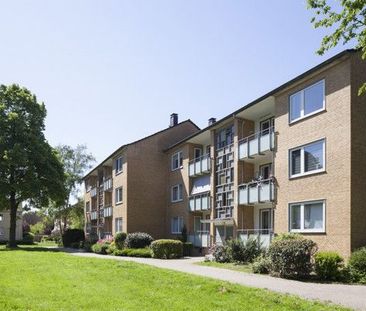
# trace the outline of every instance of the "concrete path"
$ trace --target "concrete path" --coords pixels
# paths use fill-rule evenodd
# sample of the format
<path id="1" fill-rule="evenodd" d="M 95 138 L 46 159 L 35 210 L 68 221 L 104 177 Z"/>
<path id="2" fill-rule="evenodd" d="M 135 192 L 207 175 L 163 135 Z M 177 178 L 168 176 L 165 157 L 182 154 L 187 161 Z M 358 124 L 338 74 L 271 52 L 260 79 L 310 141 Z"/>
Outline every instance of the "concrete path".
<path id="1" fill-rule="evenodd" d="M 297 295 L 306 299 L 314 299 L 341 305 L 358 310 L 366 310 L 366 286 L 358 285 L 323 284 L 315 283 L 308 283 L 271 277 L 266 275 L 260 275 L 247 273 L 212 267 L 197 265 L 193 264 L 204 260 L 203 257 L 174 260 L 163 260 L 147 258 L 139 258 L 99 255 L 91 253 L 76 252 L 71 254 L 76 256 L 118 260 L 127 261 L 131 261 L 143 264 L 147 264 L 155 267 L 169 269 L 216 279 L 247 286 L 262 288 L 281 293 Z"/>

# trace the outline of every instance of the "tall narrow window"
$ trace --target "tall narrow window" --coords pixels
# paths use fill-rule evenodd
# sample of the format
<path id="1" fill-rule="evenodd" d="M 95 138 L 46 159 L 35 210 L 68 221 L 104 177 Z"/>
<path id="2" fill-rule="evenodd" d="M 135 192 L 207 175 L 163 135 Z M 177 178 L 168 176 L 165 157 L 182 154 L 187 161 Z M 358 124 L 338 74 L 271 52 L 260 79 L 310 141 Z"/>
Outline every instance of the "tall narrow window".
<path id="1" fill-rule="evenodd" d="M 115 161 L 115 168 L 116 174 L 117 174 L 123 171 L 123 157 L 118 157 Z"/>
<path id="2" fill-rule="evenodd" d="M 122 232 L 123 219 L 121 216 L 120 218 L 116 218 L 115 221 L 115 233 Z"/>
<path id="3" fill-rule="evenodd" d="M 316 113 L 321 111 L 325 109 L 325 84 L 324 80 L 322 80 L 290 96 L 289 100 L 290 102 L 289 106 L 290 110 L 290 123 L 301 119 L 305 117 Z"/>
<path id="4" fill-rule="evenodd" d="M 294 203 L 289 205 L 289 227 L 290 231 L 295 232 L 325 232 L 325 201 L 321 200 L 322 201 L 313 201 L 298 203 Z"/>
<path id="5" fill-rule="evenodd" d="M 179 184 L 172 187 L 171 188 L 171 202 L 175 202 L 182 201 L 183 199 L 183 188 L 182 184 Z"/>
<path id="6" fill-rule="evenodd" d="M 181 234 L 184 225 L 183 221 L 183 217 L 177 216 L 178 217 L 173 217 L 171 220 L 171 233 L 174 234 Z"/>
<path id="7" fill-rule="evenodd" d="M 173 171 L 178 169 L 182 167 L 183 165 L 183 159 L 182 152 L 178 152 L 174 154 L 173 153 L 171 160 L 171 170 Z"/>
<path id="8" fill-rule="evenodd" d="M 115 203 L 118 204 L 123 202 L 123 188 L 121 187 L 117 188 L 115 190 Z"/>

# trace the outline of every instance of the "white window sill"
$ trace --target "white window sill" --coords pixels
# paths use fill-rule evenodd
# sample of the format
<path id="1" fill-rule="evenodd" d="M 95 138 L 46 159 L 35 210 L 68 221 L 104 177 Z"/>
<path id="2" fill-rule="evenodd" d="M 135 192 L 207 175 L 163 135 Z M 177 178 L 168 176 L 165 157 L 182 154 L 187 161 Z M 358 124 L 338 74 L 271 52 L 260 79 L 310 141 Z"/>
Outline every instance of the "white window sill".
<path id="1" fill-rule="evenodd" d="M 299 229 L 294 229 L 289 231 L 292 233 L 305 233 L 303 234 L 310 233 L 324 233 L 326 232 L 325 229 L 305 229 L 303 230 Z"/>
<path id="2" fill-rule="evenodd" d="M 307 172 L 294 175 L 290 175 L 289 178 L 290 179 L 294 179 L 306 176 L 313 175 L 325 172 L 326 171 L 325 168 L 323 169 L 321 169 Z"/>
<path id="3" fill-rule="evenodd" d="M 172 173 L 174 171 L 175 171 L 183 169 L 183 166 L 182 166 L 175 168 L 171 168 Z"/>
<path id="4" fill-rule="evenodd" d="M 172 203 L 178 203 L 183 201 L 183 199 L 178 200 L 172 201 L 170 202 Z"/>
<path id="5" fill-rule="evenodd" d="M 119 175 L 124 172 L 123 171 L 122 169 L 121 171 L 117 171 L 115 172 L 115 176 Z"/>
<path id="6" fill-rule="evenodd" d="M 119 205 L 123 203 L 123 201 L 118 201 L 120 202 L 115 202 L 115 205 Z"/>
<path id="7" fill-rule="evenodd" d="M 300 121 L 315 115 L 320 113 L 326 110 L 325 107 L 324 107 L 320 109 L 303 116 L 300 117 L 293 120 L 290 120 L 289 125 L 295 124 L 296 123 Z"/>
<path id="8" fill-rule="evenodd" d="M 171 234 L 181 234 L 183 232 L 171 232 Z"/>

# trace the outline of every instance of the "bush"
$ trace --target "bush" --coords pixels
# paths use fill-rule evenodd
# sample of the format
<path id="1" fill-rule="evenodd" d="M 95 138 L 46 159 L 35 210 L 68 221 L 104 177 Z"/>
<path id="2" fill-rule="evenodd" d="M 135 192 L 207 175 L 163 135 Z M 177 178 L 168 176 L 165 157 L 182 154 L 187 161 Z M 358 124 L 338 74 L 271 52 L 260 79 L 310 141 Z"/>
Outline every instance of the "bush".
<path id="1" fill-rule="evenodd" d="M 340 279 L 342 269 L 344 260 L 338 253 L 334 252 L 320 252 L 315 255 L 315 271 L 317 275 L 321 280 L 330 281 L 335 281 Z"/>
<path id="2" fill-rule="evenodd" d="M 96 243 L 92 245 L 91 249 L 94 253 L 101 254 L 107 254 L 109 250 L 110 246 L 112 242 L 112 241 L 107 239 L 103 239 L 101 240 L 100 240 Z"/>
<path id="3" fill-rule="evenodd" d="M 114 239 L 115 243 L 117 249 L 122 250 L 124 247 L 125 242 L 127 235 L 127 234 L 123 232 L 120 232 L 116 234 Z"/>
<path id="4" fill-rule="evenodd" d="M 193 245 L 191 242 L 184 242 L 183 245 L 183 256 L 190 256 L 192 255 Z"/>
<path id="5" fill-rule="evenodd" d="M 117 256 L 140 257 L 145 258 L 151 258 L 151 250 L 148 248 L 134 249 L 130 249 L 126 248 L 121 250 L 117 249 L 114 250 L 113 254 Z"/>
<path id="6" fill-rule="evenodd" d="M 127 235 L 125 242 L 125 246 L 128 248 L 144 248 L 150 245 L 154 239 L 149 235 L 150 234 L 139 232 L 135 232 L 137 233 L 131 233 Z"/>
<path id="7" fill-rule="evenodd" d="M 260 255 L 262 256 L 257 257 L 253 263 L 252 265 L 252 269 L 253 273 L 266 274 L 268 274 L 271 270 L 271 262 L 270 258 L 264 255 Z"/>
<path id="8" fill-rule="evenodd" d="M 214 258 L 214 261 L 221 263 L 226 263 L 231 261 L 230 250 L 228 246 L 229 245 L 219 245 L 215 244 L 210 250 L 210 252 Z"/>
<path id="9" fill-rule="evenodd" d="M 92 245 L 95 244 L 90 241 L 84 241 L 83 246 L 84 250 L 87 252 L 91 252 L 92 250 Z"/>
<path id="10" fill-rule="evenodd" d="M 177 240 L 161 239 L 162 240 L 157 240 L 151 243 L 152 257 L 155 258 L 166 259 L 181 258 L 183 255 L 183 244 L 181 241 Z"/>
<path id="11" fill-rule="evenodd" d="M 114 252 L 117 248 L 115 242 L 116 241 L 114 241 L 110 243 L 107 250 L 106 251 L 107 254 L 114 254 Z"/>
<path id="12" fill-rule="evenodd" d="M 244 242 L 240 239 L 234 240 L 229 241 L 228 244 L 230 256 L 233 261 L 240 263 L 246 263 L 251 262 L 257 257 L 261 254 L 262 250 L 261 245 L 257 239 L 251 239 L 251 238 Z"/>
<path id="13" fill-rule="evenodd" d="M 300 240 L 305 238 L 301 235 L 297 233 L 281 233 L 277 235 L 276 235 L 273 241 L 277 241 L 292 240 Z"/>
<path id="14" fill-rule="evenodd" d="M 312 270 L 312 257 L 317 249 L 316 243 L 311 240 L 305 239 L 288 239 L 286 240 L 279 240 L 272 242 L 269 248 L 268 253 L 271 263 L 271 273 L 274 275 L 286 278 L 303 278 L 308 277 Z"/>
<path id="15" fill-rule="evenodd" d="M 80 229 L 69 229 L 65 231 L 65 232 L 62 236 L 62 242 L 64 247 L 70 247 L 72 243 L 76 243 L 75 242 L 79 243 L 85 241 L 85 238 L 84 231 Z"/>
<path id="16" fill-rule="evenodd" d="M 30 245 L 34 243 L 34 234 L 30 232 L 26 233 L 24 233 L 23 236 L 22 244 L 28 244 Z"/>
<path id="17" fill-rule="evenodd" d="M 352 253 L 348 263 L 352 277 L 353 281 L 358 282 L 365 284 L 366 282 L 366 247 L 364 247 L 357 250 Z"/>

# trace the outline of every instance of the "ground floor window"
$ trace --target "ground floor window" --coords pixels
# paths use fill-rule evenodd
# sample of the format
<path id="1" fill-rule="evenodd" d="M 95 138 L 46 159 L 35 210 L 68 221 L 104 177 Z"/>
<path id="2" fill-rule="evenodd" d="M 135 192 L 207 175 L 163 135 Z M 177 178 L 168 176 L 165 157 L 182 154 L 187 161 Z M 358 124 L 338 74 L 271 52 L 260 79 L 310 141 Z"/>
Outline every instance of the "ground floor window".
<path id="1" fill-rule="evenodd" d="M 123 219 L 121 216 L 120 218 L 116 218 L 115 221 L 115 231 L 116 233 L 121 232 L 122 232 L 122 227 Z"/>
<path id="2" fill-rule="evenodd" d="M 179 217 L 173 217 L 171 221 L 171 230 L 172 234 L 181 234 L 184 223 L 183 222 L 183 217 L 177 216 Z"/>
<path id="3" fill-rule="evenodd" d="M 303 202 L 295 203 L 291 203 L 289 206 L 289 228 L 291 232 L 325 232 L 325 200 L 320 200 L 318 201 Z"/>

